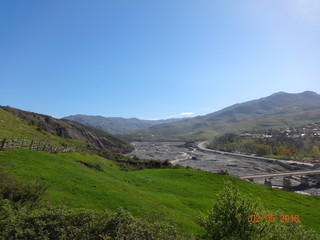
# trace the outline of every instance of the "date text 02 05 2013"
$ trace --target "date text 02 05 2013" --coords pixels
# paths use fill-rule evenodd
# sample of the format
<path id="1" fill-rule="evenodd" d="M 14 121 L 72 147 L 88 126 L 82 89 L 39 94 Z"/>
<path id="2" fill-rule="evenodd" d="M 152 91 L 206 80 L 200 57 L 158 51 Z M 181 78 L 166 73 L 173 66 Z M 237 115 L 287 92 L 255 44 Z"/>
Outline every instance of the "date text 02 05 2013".
<path id="1" fill-rule="evenodd" d="M 278 215 L 270 214 L 264 215 L 262 216 L 258 214 L 255 214 L 250 216 L 250 221 L 254 223 L 265 222 L 276 222 L 278 221 L 284 223 L 292 222 L 299 223 L 300 221 L 300 215 Z"/>

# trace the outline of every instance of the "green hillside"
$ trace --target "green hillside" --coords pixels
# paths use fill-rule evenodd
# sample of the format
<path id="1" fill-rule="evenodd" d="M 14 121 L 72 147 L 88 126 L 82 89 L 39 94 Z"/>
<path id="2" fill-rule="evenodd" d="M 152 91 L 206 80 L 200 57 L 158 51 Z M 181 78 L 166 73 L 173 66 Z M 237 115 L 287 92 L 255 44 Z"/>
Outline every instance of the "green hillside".
<path id="1" fill-rule="evenodd" d="M 0 141 L 5 138 L 10 139 L 21 139 L 25 140 L 41 142 L 45 143 L 49 143 L 54 146 L 71 146 L 84 147 L 87 145 L 85 142 L 73 139 L 62 138 L 49 133 L 32 124 L 27 122 L 16 116 L 0 108 Z"/>
<path id="2" fill-rule="evenodd" d="M 302 224 L 320 233 L 320 198 L 296 194 L 277 190 L 273 190 L 244 181 L 233 177 L 220 175 L 191 169 L 154 169 L 135 171 L 121 171 L 117 165 L 113 162 L 97 156 L 81 153 L 69 153 L 53 154 L 28 150 L 12 150 L 0 152 L 0 169 L 11 172 L 21 180 L 31 182 L 36 178 L 49 185 L 45 198 L 54 204 L 59 204 L 63 203 L 67 206 L 73 208 L 83 208 L 100 210 L 107 209 L 115 210 L 120 207 L 126 209 L 136 216 L 148 219 L 163 219 L 175 222 L 180 232 L 195 233 L 202 230 L 197 224 L 196 219 L 200 212 L 206 212 L 212 205 L 218 191 L 220 191 L 225 181 L 229 180 L 239 187 L 240 191 L 246 194 L 251 194 L 253 198 L 260 198 L 266 209 L 274 211 L 278 210 L 285 214 L 300 214 Z M 104 171 L 98 171 L 93 168 L 89 168 L 83 163 L 100 164 Z"/>
<path id="3" fill-rule="evenodd" d="M 122 153 L 127 153 L 133 150 L 132 146 L 128 143 L 104 131 L 94 128 L 83 125 L 77 122 L 65 119 L 57 119 L 50 116 L 32 112 L 25 111 L 7 106 L 6 107 L 2 106 L 0 109 L 4 110 L 13 115 L 20 118 L 27 124 L 34 127 L 35 130 L 42 132 L 46 132 L 58 137 L 66 139 L 74 139 L 78 140 L 82 142 L 82 146 L 86 146 L 92 148 L 113 152 Z M 7 122 L 12 119 L 8 118 L 1 118 L 0 114 L 0 121 L 2 121 L 2 127 L 6 132 L 14 137 L 18 136 L 24 133 L 20 132 L 21 124 L 15 125 L 14 122 Z M 31 140 L 38 141 L 38 139 L 33 139 L 31 133 Z M 51 139 L 46 139 L 50 142 Z M 23 130 L 26 127 L 22 127 Z M 29 127 L 28 131 L 31 129 Z"/>
<path id="4" fill-rule="evenodd" d="M 188 119 L 172 123 L 157 125 L 147 129 L 139 131 L 126 137 L 131 140 L 177 140 L 195 141 L 196 140 L 211 140 L 213 136 L 222 134 L 228 132 L 238 132 L 251 131 L 257 129 L 264 129 L 273 128 L 275 129 L 303 125 L 319 121 L 320 117 L 320 95 L 314 92 L 307 91 L 299 94 L 291 94 L 282 92 L 263 98 L 234 105 L 216 112 L 206 115 Z"/>

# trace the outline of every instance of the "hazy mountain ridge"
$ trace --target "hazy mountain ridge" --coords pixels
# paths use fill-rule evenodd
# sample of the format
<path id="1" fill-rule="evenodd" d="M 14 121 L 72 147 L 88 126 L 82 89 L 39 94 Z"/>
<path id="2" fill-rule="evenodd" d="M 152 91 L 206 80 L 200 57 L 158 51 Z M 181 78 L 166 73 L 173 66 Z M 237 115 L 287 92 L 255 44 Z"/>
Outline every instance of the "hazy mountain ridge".
<path id="1" fill-rule="evenodd" d="M 62 118 L 71 120 L 76 121 L 84 125 L 96 128 L 102 130 L 106 131 L 112 134 L 126 134 L 131 133 L 137 130 L 145 129 L 159 124 L 170 123 L 182 120 L 186 118 L 176 118 L 157 120 L 144 120 L 136 118 L 131 118 L 111 117 L 95 116 L 78 114 L 76 115 L 72 115 Z"/>
<path id="2" fill-rule="evenodd" d="M 236 104 L 213 113 L 188 119 L 174 123 L 157 125 L 138 132 L 134 135 L 129 136 L 128 139 L 133 140 L 148 140 L 152 139 L 173 140 L 190 140 L 209 139 L 214 135 L 229 132 L 233 132 L 264 128 L 277 128 L 291 126 L 296 126 L 312 122 L 319 121 L 320 117 L 320 95 L 314 92 L 306 91 L 305 92 L 296 94 L 281 92 L 273 94 L 270 96 L 242 103 Z"/>
<path id="3" fill-rule="evenodd" d="M 2 107 L 0 108 L 16 116 L 29 123 L 30 125 L 35 126 L 40 130 L 43 130 L 53 135 L 67 139 L 74 139 L 83 141 L 92 146 L 99 149 L 104 149 L 113 152 L 121 153 L 125 153 L 131 151 L 132 147 L 127 143 L 108 133 L 101 130 L 86 126 L 74 121 L 63 119 L 63 120 L 54 118 L 46 115 L 30 112 L 25 111 L 18 109 L 14 108 L 8 107 Z"/>

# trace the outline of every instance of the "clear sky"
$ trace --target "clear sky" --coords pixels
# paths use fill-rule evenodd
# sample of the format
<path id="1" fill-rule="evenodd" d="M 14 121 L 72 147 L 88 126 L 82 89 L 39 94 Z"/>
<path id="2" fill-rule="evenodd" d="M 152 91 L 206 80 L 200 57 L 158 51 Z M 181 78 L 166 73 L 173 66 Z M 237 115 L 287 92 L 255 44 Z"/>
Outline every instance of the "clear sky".
<path id="1" fill-rule="evenodd" d="M 233 104 L 267 96 L 280 91 L 295 93 L 310 90 L 320 93 L 320 0 L 314 0 L 195 0 L 60 0 L 34 0 L 30 1 L 0 0 L 0 105 L 8 105 L 25 110 L 47 114 L 56 117 L 62 117 L 73 114 L 83 114 L 122 117 L 137 117 L 145 119 L 159 119 L 188 114 L 201 115 L 216 111 Z"/>

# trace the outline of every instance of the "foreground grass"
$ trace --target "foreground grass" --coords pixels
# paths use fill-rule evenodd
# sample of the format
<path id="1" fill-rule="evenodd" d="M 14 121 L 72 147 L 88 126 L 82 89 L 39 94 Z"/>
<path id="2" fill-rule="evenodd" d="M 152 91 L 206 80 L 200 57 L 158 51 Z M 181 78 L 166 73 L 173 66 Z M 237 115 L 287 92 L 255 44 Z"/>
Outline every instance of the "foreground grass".
<path id="1" fill-rule="evenodd" d="M 240 191 L 245 194 L 251 194 L 253 198 L 260 198 L 267 210 L 274 211 L 279 211 L 284 214 L 294 215 L 299 214 L 303 225 L 320 233 L 320 198 L 302 195 L 276 190 L 271 190 L 265 187 L 252 184 L 236 178 L 190 169 L 153 169 L 127 172 L 123 171 L 113 162 L 97 156 L 81 153 L 52 154 L 27 150 L 12 150 L 0 152 L 0 168 L 13 173 L 21 180 L 32 182 L 36 178 L 50 186 L 46 194 L 46 199 L 53 204 L 64 204 L 71 208 L 82 208 L 102 210 L 106 209 L 115 210 L 120 207 L 128 210 L 135 216 L 147 219 L 160 219 L 176 223 L 179 231 L 189 234 L 201 231 L 196 220 L 200 213 L 208 210 L 216 199 L 216 193 L 220 191 L 227 179 L 239 187 Z M 98 171 L 93 168 L 88 168 L 78 161 L 93 164 L 99 163 L 104 171 Z"/>

